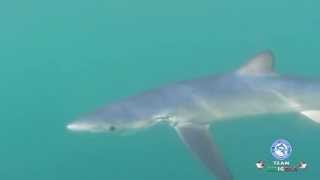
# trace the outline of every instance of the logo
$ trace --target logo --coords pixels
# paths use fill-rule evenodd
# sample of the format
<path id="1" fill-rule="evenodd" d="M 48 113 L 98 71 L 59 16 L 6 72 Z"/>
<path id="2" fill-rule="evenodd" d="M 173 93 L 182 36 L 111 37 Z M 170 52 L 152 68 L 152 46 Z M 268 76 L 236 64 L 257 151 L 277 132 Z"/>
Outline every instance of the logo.
<path id="1" fill-rule="evenodd" d="M 257 162 L 256 165 L 258 169 L 264 169 L 265 168 L 265 164 L 264 161 L 261 160 Z"/>
<path id="2" fill-rule="evenodd" d="M 278 139 L 272 144 L 271 148 L 271 152 L 274 158 L 278 159 L 276 160 L 282 160 L 280 161 L 287 159 L 291 156 L 292 152 L 292 147 L 290 143 L 287 140 L 283 139 Z"/>
<path id="3" fill-rule="evenodd" d="M 279 173 L 283 173 L 296 172 L 301 171 L 307 168 L 308 164 L 304 161 L 297 162 L 293 163 L 289 161 L 289 159 L 292 154 L 293 148 L 289 142 L 287 140 L 283 139 L 279 139 L 275 141 L 274 141 L 271 146 L 271 151 L 272 157 L 276 158 L 272 162 L 268 162 L 261 160 L 257 161 L 255 165 L 257 166 L 255 167 L 261 171 Z"/>

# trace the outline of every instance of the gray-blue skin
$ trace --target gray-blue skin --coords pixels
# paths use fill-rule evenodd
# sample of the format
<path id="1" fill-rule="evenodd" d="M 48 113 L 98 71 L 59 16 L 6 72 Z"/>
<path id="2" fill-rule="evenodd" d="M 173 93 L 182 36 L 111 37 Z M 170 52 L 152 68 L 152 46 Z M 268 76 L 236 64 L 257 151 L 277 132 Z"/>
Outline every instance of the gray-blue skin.
<path id="1" fill-rule="evenodd" d="M 273 71 L 274 62 L 271 51 L 265 51 L 252 58 L 247 64 L 234 72 L 218 76 L 212 76 L 194 80 L 179 82 L 168 86 L 143 93 L 109 105 L 72 123 L 67 126 L 68 130 L 86 132 L 114 132 L 145 128 L 156 124 L 160 122 L 165 122 L 175 128 L 182 140 L 190 149 L 218 179 L 225 180 L 229 180 L 233 179 L 231 174 L 218 151 L 218 149 L 213 142 L 208 127 L 217 121 L 228 120 L 234 120 L 240 117 L 244 117 L 274 113 L 284 113 L 297 112 L 306 116 L 316 122 L 320 123 L 320 101 L 316 101 L 320 95 L 320 81 L 303 79 L 281 76 Z"/>

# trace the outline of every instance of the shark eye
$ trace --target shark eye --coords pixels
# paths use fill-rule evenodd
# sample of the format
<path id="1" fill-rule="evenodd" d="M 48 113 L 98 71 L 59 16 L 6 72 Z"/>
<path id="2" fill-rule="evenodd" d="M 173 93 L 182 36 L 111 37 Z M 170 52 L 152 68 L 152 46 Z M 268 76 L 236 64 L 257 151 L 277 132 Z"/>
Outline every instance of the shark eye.
<path id="1" fill-rule="evenodd" d="M 109 129 L 111 131 L 115 131 L 116 129 L 116 127 L 114 126 L 110 126 Z"/>

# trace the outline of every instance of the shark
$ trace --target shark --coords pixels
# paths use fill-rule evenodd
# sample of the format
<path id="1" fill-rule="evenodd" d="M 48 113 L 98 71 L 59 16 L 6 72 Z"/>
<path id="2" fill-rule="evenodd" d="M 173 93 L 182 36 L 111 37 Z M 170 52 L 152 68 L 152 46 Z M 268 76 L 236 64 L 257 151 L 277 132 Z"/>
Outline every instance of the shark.
<path id="1" fill-rule="evenodd" d="M 316 101 L 320 96 L 320 81 L 315 79 L 302 78 L 284 75 L 281 75 L 275 71 L 275 59 L 273 53 L 269 50 L 265 50 L 252 57 L 243 65 L 239 68 L 228 73 L 223 73 L 219 75 L 213 75 L 195 79 L 180 81 L 151 90 L 111 103 L 68 124 L 67 129 L 78 132 L 104 133 L 127 132 L 125 131 L 144 129 L 155 125 L 159 123 L 166 123 L 175 130 L 182 141 L 209 171 L 214 176 L 220 180 L 232 180 L 233 176 L 213 138 L 210 129 L 217 122 L 240 119 L 244 117 L 256 116 L 268 114 L 297 113 L 302 115 L 317 123 L 320 123 L 320 101 Z"/>

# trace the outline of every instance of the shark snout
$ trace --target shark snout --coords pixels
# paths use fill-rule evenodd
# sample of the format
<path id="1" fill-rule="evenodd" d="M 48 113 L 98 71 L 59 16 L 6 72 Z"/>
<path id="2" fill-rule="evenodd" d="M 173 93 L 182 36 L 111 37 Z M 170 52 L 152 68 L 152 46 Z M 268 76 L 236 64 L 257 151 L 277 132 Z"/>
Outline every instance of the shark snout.
<path id="1" fill-rule="evenodd" d="M 69 124 L 65 127 L 69 130 L 74 131 L 90 131 L 94 129 L 95 127 L 95 125 L 89 123 L 81 122 L 74 122 Z"/>
<path id="2" fill-rule="evenodd" d="M 105 123 L 96 122 L 92 121 L 76 121 L 67 125 L 66 128 L 71 131 L 78 132 L 113 132 L 118 129 L 116 126 Z"/>

